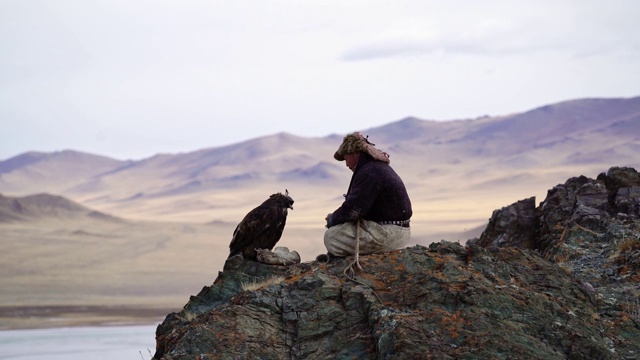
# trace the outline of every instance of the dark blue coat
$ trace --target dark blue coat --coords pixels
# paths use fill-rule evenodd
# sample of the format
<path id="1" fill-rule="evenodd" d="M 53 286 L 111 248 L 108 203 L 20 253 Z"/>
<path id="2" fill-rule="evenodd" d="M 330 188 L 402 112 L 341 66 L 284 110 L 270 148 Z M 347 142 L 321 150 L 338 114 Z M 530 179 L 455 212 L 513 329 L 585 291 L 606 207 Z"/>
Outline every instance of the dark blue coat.
<path id="1" fill-rule="evenodd" d="M 343 204 L 329 216 L 327 226 L 332 226 L 361 219 L 379 222 L 396 220 L 400 221 L 409 220 L 412 215 L 411 203 L 403 181 L 388 163 L 375 160 L 365 153 L 361 153 L 360 158 L 351 179 L 350 185 Z"/>

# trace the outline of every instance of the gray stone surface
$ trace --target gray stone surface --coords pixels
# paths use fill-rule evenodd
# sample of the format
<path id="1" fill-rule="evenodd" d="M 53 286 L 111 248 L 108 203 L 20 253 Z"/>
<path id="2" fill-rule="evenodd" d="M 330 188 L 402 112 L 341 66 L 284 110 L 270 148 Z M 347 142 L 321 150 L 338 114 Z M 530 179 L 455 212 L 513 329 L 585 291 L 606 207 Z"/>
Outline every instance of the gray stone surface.
<path id="1" fill-rule="evenodd" d="M 155 359 L 543 359 L 636 359 L 640 357 L 640 219 L 634 209 L 638 202 L 633 168 L 614 168 L 596 180 L 583 177 L 573 178 L 553 188 L 531 217 L 531 202 L 523 202 L 519 208 L 499 211 L 486 243 L 476 240 L 467 246 L 444 241 L 427 247 L 415 246 L 385 254 L 360 256 L 361 270 L 354 279 L 346 278 L 343 272 L 353 258 L 336 259 L 328 263 L 309 262 L 288 266 L 266 265 L 236 257 L 229 259 L 215 282 L 190 299 L 181 312 L 169 314 L 157 330 Z M 527 242 L 533 235 L 534 250 L 521 248 L 518 237 L 526 233 Z M 257 283 L 257 288 L 242 290 L 245 283 Z M 507 233 L 513 241 L 495 241 Z"/>

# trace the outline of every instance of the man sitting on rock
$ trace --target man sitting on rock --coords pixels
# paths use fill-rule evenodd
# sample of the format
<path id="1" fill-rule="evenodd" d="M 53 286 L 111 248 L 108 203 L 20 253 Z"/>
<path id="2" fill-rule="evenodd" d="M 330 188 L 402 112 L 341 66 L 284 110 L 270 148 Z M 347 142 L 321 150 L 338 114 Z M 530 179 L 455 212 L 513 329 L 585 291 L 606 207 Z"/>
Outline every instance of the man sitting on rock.
<path id="1" fill-rule="evenodd" d="M 350 255 L 381 253 L 403 248 L 408 244 L 410 236 L 409 220 L 412 215 L 411 203 L 404 184 L 398 175 L 390 166 L 389 155 L 377 148 L 359 133 L 355 132 L 346 136 L 334 156 L 337 161 L 345 161 L 347 166 L 353 173 L 345 200 L 339 208 L 325 218 L 327 229 L 324 236 L 324 243 L 328 253 L 319 255 L 317 261 L 327 261 L 332 257 L 344 257 Z"/>

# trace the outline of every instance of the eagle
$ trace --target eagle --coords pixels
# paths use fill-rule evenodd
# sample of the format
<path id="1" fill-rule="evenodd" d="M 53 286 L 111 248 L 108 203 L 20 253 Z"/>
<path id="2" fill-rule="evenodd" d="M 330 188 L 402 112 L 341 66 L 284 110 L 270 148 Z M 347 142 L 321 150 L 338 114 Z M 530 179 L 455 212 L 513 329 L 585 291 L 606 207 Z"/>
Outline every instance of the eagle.
<path id="1" fill-rule="evenodd" d="M 288 212 L 288 209 L 293 209 L 294 200 L 289 195 L 288 190 L 285 190 L 285 195 L 279 192 L 272 195 L 260 205 L 255 208 L 248 213 L 237 226 L 233 233 L 233 237 L 229 246 L 230 250 L 229 258 L 240 253 L 246 259 L 257 260 L 257 255 L 256 249 L 265 249 L 272 250 L 275 245 L 280 239 L 284 229 Z"/>

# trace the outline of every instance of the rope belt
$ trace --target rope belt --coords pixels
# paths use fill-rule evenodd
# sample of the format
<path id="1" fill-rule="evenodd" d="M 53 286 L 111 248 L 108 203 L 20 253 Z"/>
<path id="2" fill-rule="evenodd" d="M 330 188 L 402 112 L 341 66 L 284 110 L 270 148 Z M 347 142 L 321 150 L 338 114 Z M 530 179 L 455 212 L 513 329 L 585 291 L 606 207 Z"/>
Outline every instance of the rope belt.
<path id="1" fill-rule="evenodd" d="M 379 221 L 378 224 L 383 225 L 394 225 L 403 227 L 408 228 L 410 227 L 410 220 L 405 220 L 403 221 Z"/>

